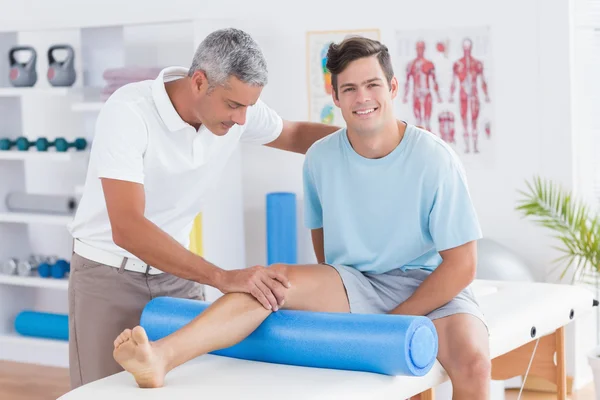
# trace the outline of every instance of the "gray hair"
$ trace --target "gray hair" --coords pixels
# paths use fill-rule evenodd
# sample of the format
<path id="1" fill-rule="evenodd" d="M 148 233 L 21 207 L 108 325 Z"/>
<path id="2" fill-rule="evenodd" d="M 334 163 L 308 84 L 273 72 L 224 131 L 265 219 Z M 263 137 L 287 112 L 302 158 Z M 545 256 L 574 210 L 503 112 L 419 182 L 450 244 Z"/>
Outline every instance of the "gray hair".
<path id="1" fill-rule="evenodd" d="M 224 84 L 230 76 L 234 76 L 244 83 L 254 86 L 266 86 L 268 79 L 268 74 L 266 61 L 257 43 L 252 39 L 250 35 L 238 29 L 230 28 L 212 32 L 201 42 L 196 51 L 188 73 L 190 77 L 198 70 L 204 71 L 211 87 L 220 84 Z"/>

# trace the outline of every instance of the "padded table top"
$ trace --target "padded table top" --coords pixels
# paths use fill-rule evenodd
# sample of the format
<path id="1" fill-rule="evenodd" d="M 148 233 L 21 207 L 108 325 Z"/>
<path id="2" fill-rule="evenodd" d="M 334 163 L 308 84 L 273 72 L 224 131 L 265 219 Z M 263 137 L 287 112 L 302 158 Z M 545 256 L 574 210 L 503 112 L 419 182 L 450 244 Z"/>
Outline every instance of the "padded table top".
<path id="1" fill-rule="evenodd" d="M 224 398 L 272 400 L 327 399 L 392 399 L 407 398 L 444 382 L 448 377 L 438 361 L 429 373 L 423 377 L 389 376 L 360 372 L 290 366 L 243 360 L 211 355 L 204 355 L 175 369 L 168 374 L 163 389 L 139 389 L 130 373 L 123 372 L 83 386 L 64 395 L 59 400 L 78 400 L 100 398 L 114 400 L 188 399 L 220 399 Z M 534 340 L 531 335 L 532 326 L 536 328 L 537 338 L 551 333 L 592 309 L 594 297 L 590 290 L 580 287 L 562 284 L 476 280 L 471 284 L 490 328 L 490 348 L 492 359 Z"/>

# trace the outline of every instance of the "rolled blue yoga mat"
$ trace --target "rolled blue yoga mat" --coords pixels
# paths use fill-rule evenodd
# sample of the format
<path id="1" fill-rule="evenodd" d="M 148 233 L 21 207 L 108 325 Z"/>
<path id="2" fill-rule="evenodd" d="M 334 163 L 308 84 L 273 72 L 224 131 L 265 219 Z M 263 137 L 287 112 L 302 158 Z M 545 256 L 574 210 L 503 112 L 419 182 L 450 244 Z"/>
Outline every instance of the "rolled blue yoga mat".
<path id="1" fill-rule="evenodd" d="M 267 266 L 276 263 L 297 264 L 296 200 L 295 193 L 279 192 L 267 194 L 266 199 L 267 239 Z"/>
<path id="2" fill-rule="evenodd" d="M 272 314 L 248 337 L 236 345 L 212 352 L 211 354 L 249 360 L 291 365 L 370 372 L 394 376 L 398 375 L 423 376 L 432 368 L 437 356 L 438 338 L 434 325 L 427 317 L 378 314 L 324 313 L 290 310 L 281 310 Z M 168 297 L 160 297 L 152 300 L 145 306 L 141 318 L 141 326 L 145 328 L 150 340 L 156 341 L 176 331 L 188 323 L 210 306 L 210 302 Z"/>
<path id="3" fill-rule="evenodd" d="M 68 324 L 68 315 L 31 311 L 22 311 L 16 316 L 14 324 L 16 332 L 21 335 L 26 336 L 50 339 L 64 340 L 68 340 L 69 327 Z"/>

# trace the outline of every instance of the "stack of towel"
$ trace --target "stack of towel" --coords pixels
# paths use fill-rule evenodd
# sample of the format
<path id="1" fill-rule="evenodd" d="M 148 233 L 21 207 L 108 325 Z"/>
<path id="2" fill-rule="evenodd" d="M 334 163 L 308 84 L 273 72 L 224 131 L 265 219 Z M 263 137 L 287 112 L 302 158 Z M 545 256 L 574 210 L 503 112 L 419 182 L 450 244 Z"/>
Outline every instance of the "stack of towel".
<path id="1" fill-rule="evenodd" d="M 103 77 L 106 82 L 101 94 L 102 100 L 106 100 L 119 88 L 129 83 L 145 80 L 153 80 L 158 76 L 162 68 L 154 67 L 124 67 L 120 68 L 116 68 L 106 69 L 103 74 Z"/>

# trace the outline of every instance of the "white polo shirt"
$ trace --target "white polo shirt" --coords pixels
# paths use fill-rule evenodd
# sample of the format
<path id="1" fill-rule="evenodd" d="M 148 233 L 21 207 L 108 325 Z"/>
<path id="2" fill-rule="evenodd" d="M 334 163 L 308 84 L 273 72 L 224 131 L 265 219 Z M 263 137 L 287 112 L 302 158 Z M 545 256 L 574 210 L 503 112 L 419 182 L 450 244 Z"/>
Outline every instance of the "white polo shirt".
<path id="1" fill-rule="evenodd" d="M 245 126 L 234 125 L 225 136 L 216 136 L 203 126 L 198 130 L 181 119 L 171 102 L 165 89 L 164 82 L 181 78 L 187 75 L 187 68 L 171 67 L 163 70 L 156 79 L 129 84 L 116 91 L 107 101 L 98 115 L 91 151 L 84 192 L 73 221 L 68 228 L 73 237 L 89 245 L 126 257 L 138 258 L 114 244 L 100 178 L 104 177 L 140 183 L 144 185 L 146 201 L 145 217 L 162 229 L 185 247 L 189 247 L 189 236 L 195 216 L 200 212 L 203 201 L 218 179 L 226 163 L 240 141 L 262 145 L 274 141 L 282 131 L 282 118 L 260 100 L 248 109 Z"/>

